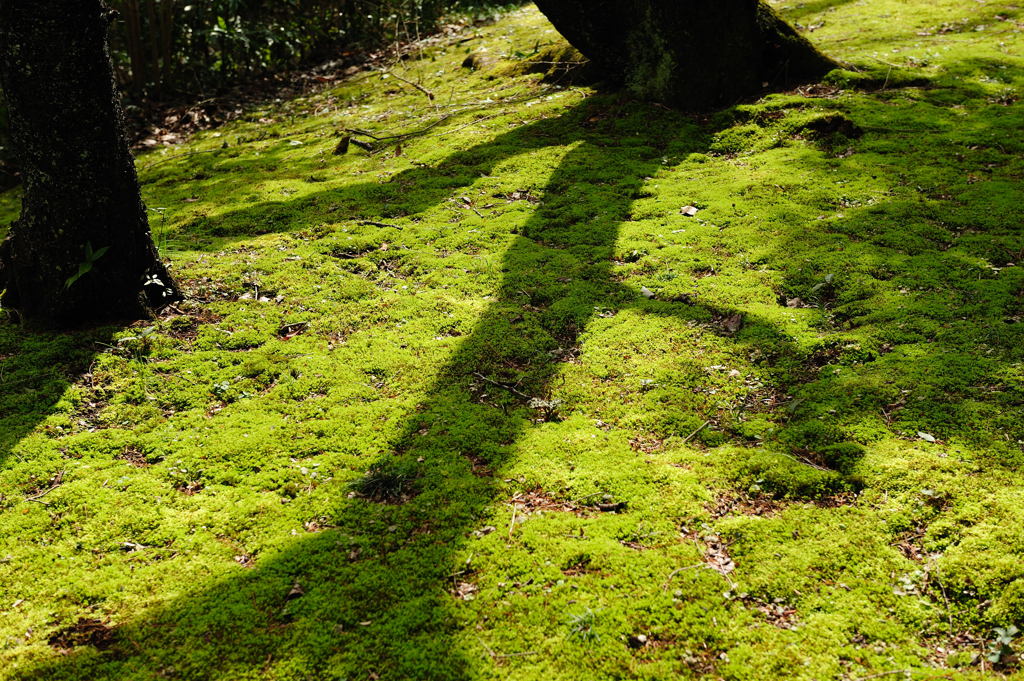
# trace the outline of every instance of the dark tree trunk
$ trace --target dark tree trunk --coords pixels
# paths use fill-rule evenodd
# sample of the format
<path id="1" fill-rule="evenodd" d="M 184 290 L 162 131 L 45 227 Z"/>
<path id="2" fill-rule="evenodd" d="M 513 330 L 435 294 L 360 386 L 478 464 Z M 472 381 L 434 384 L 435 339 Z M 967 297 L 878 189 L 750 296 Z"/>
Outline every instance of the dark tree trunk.
<path id="1" fill-rule="evenodd" d="M 123 132 L 122 112 L 114 85 L 106 38 L 111 14 L 100 0 L 0 0 L 0 82 L 9 107 L 11 139 L 23 173 L 24 195 L 21 215 L 0 247 L 0 288 L 4 307 L 17 310 L 25 322 L 38 326 L 59 327 L 139 318 L 149 315 L 154 307 L 180 297 L 153 244 L 133 162 Z"/>
<path id="2" fill-rule="evenodd" d="M 610 78 L 624 85 L 636 95 L 693 110 L 704 110 L 732 104 L 768 89 L 817 79 L 838 65 L 811 45 L 761 0 L 536 0 L 536 4 L 570 43 L 602 69 Z"/>

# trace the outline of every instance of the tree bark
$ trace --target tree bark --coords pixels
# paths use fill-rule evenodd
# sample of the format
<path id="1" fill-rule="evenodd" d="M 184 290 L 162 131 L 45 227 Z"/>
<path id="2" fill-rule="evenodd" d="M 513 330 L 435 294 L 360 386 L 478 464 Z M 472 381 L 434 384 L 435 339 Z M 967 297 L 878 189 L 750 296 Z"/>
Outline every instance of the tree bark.
<path id="1" fill-rule="evenodd" d="M 817 79 L 838 66 L 800 35 L 761 0 L 535 0 L 538 7 L 571 44 L 600 67 L 610 79 L 620 83 L 636 95 L 690 110 L 705 110 L 730 105 L 774 87 L 783 87 Z"/>
<path id="2" fill-rule="evenodd" d="M 65 327 L 146 317 L 158 306 L 180 298 L 179 290 L 170 277 L 153 243 L 134 165 L 123 131 L 123 116 L 115 88 L 107 44 L 107 29 L 113 15 L 100 0 L 0 0 L 0 83 L 9 107 L 11 139 L 23 173 L 23 211 L 0 248 L 0 300 L 5 308 L 15 309 L 26 323 L 36 326 Z"/>

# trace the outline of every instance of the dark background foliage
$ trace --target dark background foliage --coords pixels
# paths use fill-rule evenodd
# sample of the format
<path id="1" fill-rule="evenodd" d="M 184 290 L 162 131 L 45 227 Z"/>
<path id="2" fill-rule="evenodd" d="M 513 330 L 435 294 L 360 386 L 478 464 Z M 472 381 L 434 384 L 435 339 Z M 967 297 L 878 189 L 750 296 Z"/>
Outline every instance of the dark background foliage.
<path id="1" fill-rule="evenodd" d="M 435 31 L 445 15 L 482 12 L 504 3 L 491 0 L 113 0 L 112 5 L 120 13 L 111 36 L 117 76 L 126 90 L 134 94 L 160 97 L 182 92 L 195 93 L 226 85 L 248 76 L 293 68 L 309 61 L 335 59 Z"/>
<path id="2" fill-rule="evenodd" d="M 292 69 L 317 61 L 355 61 L 368 52 L 387 45 L 417 38 L 437 30 L 447 16 L 461 15 L 479 18 L 502 6 L 513 4 L 510 0 L 111 0 L 110 5 L 117 12 L 111 28 L 111 52 L 119 84 L 132 104 L 193 99 L 256 76 Z M 0 187 L 16 183 L 17 177 L 7 135 L 6 108 L 0 95 Z"/>

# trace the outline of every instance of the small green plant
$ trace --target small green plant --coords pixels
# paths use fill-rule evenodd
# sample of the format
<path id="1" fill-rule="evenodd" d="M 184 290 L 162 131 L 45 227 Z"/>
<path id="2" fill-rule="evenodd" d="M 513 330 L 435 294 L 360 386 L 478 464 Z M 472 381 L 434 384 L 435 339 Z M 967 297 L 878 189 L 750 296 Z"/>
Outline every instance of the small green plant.
<path id="1" fill-rule="evenodd" d="M 109 246 L 104 246 L 94 251 L 90 241 L 85 244 L 85 260 L 79 264 L 77 272 L 66 279 L 64 288 L 68 289 L 82 277 L 93 269 L 93 265 L 109 250 Z"/>
<path id="2" fill-rule="evenodd" d="M 1012 646 L 1016 637 L 1020 632 L 1018 628 L 1012 624 L 1006 627 L 998 627 L 994 629 L 994 638 L 989 644 L 986 656 L 987 661 L 996 666 L 1006 665 L 1011 658 L 1017 654 Z"/>
<path id="3" fill-rule="evenodd" d="M 383 503 L 400 503 L 415 495 L 417 491 L 417 474 L 411 465 L 407 463 L 390 461 L 382 461 L 372 465 L 363 477 L 351 483 L 351 489 L 360 496 Z"/>
<path id="4" fill-rule="evenodd" d="M 176 490 L 186 495 L 192 495 L 202 490 L 205 486 L 202 471 L 196 470 L 190 470 L 184 467 L 174 466 L 170 466 L 166 472 L 166 476 Z"/>
<path id="5" fill-rule="evenodd" d="M 141 329 L 136 335 L 119 338 L 116 342 L 116 350 L 119 355 L 139 361 L 145 361 L 147 355 L 152 351 L 156 328 L 157 327 L 152 326 Z"/>
<path id="6" fill-rule="evenodd" d="M 528 403 L 529 407 L 538 411 L 540 421 L 547 422 L 558 420 L 559 410 L 562 404 L 562 400 L 558 399 L 553 399 L 531 398 Z"/>
<path id="7" fill-rule="evenodd" d="M 166 213 L 167 209 L 163 206 L 149 209 L 159 215 L 160 219 L 160 224 L 159 228 L 154 235 L 154 242 L 159 254 L 166 254 L 168 241 L 168 232 L 166 222 Z"/>
<path id="8" fill-rule="evenodd" d="M 223 401 L 227 401 L 226 399 L 232 384 L 226 380 L 212 384 L 211 392 L 214 396 Z"/>
<path id="9" fill-rule="evenodd" d="M 815 304 L 819 308 L 824 309 L 834 299 L 835 295 L 834 274 L 829 273 L 823 279 L 811 287 L 809 297 Z"/>
<path id="10" fill-rule="evenodd" d="M 579 614 L 571 615 L 569 619 L 570 637 L 584 643 L 595 643 L 599 640 L 600 636 L 594 629 L 597 622 L 597 615 L 589 608 Z"/>
<path id="11" fill-rule="evenodd" d="M 664 533 L 654 528 L 650 523 L 642 521 L 635 527 L 631 529 L 624 529 L 615 536 L 620 542 L 645 547 L 654 546 L 662 537 Z"/>

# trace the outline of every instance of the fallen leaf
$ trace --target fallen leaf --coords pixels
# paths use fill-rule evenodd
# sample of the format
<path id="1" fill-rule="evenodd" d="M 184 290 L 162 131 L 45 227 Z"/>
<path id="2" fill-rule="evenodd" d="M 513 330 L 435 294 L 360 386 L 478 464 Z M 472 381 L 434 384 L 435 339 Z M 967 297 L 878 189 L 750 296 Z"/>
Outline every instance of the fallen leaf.
<path id="1" fill-rule="evenodd" d="M 655 293 L 646 287 L 642 287 L 640 292 L 645 298 L 652 299 L 656 297 Z"/>
<path id="2" fill-rule="evenodd" d="M 744 319 L 742 314 L 736 313 L 725 318 L 722 322 L 723 329 L 730 334 L 738 332 L 742 327 Z"/>
<path id="3" fill-rule="evenodd" d="M 687 205 L 681 209 L 681 213 L 686 216 L 691 217 L 695 216 L 700 210 L 696 207 L 691 205 Z"/>
<path id="4" fill-rule="evenodd" d="M 704 537 L 704 542 L 705 547 L 704 558 L 710 568 L 726 577 L 735 570 L 735 565 L 729 553 L 727 546 L 722 540 L 720 536 L 712 534 Z"/>
<path id="5" fill-rule="evenodd" d="M 478 591 L 478 587 L 476 585 L 466 582 L 460 582 L 451 592 L 452 596 L 458 599 L 468 601 L 474 599 L 474 594 Z"/>
<path id="6" fill-rule="evenodd" d="M 917 433 L 918 437 L 926 441 L 934 444 L 937 440 L 934 436 L 926 432 L 918 431 Z"/>

